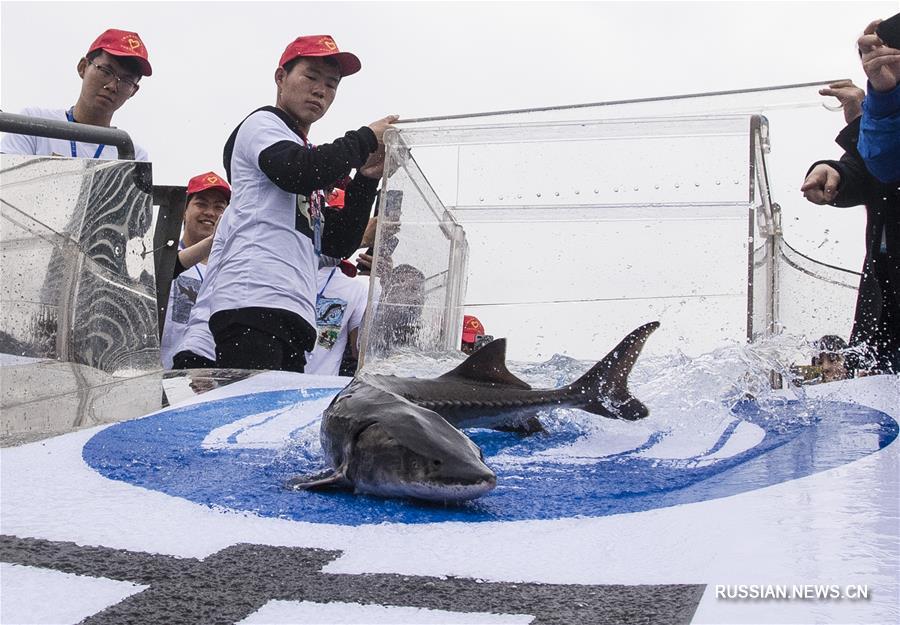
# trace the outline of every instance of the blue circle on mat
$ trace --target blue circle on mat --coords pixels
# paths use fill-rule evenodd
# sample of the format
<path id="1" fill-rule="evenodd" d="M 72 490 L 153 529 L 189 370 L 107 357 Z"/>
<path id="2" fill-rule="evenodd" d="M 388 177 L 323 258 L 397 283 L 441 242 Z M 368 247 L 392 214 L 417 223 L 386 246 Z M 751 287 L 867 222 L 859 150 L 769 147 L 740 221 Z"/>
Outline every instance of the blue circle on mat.
<path id="1" fill-rule="evenodd" d="M 809 419 L 810 403 L 788 400 L 778 406 L 778 420 L 749 400 L 732 409 L 737 420 L 708 453 L 723 447 L 739 421 L 751 422 L 764 430 L 764 438 L 749 450 L 711 464 L 684 459 L 669 461 L 641 457 L 638 452 L 655 444 L 653 438 L 641 447 L 588 464 L 568 464 L 533 456 L 536 452 L 577 440 L 582 435 L 576 426 L 553 431 L 552 435 L 522 438 L 514 434 L 484 430 L 466 431 L 484 452 L 488 466 L 496 455 L 530 458 L 511 469 L 496 466 L 498 488 L 477 500 L 449 506 L 339 492 L 294 492 L 282 486 L 293 475 L 318 473 L 326 468 L 325 458 L 300 451 L 246 448 L 206 449 L 200 445 L 210 432 L 250 415 L 288 408 L 334 395 L 338 389 L 319 388 L 250 394 L 173 409 L 144 418 L 115 424 L 96 434 L 82 449 L 85 462 L 104 476 L 199 503 L 299 521 L 351 525 L 388 522 L 419 523 L 450 521 L 502 521 L 600 516 L 648 510 L 724 497 L 807 476 L 857 460 L 890 444 L 898 435 L 898 423 L 888 415 L 870 408 L 839 402 L 815 402 L 816 419 Z"/>

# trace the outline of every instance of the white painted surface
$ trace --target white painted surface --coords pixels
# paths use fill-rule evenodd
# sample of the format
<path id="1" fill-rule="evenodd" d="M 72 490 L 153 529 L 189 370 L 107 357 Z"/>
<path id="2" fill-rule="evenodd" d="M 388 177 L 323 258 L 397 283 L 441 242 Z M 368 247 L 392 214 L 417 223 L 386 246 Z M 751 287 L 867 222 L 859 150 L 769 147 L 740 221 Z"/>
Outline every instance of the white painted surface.
<path id="1" fill-rule="evenodd" d="M 389 625 L 397 623 L 414 623 L 423 625 L 452 623 L 456 625 L 526 625 L 532 621 L 533 617 L 526 615 L 502 615 L 482 613 L 464 613 L 391 606 L 378 606 L 347 603 L 337 603 L 321 604 L 310 602 L 270 601 L 254 614 L 241 621 L 238 625 L 288 625 L 302 623 L 314 623 L 318 625 Z"/>
<path id="2" fill-rule="evenodd" d="M 81 448 L 100 428 L 94 428 L 19 447 L 0 450 L 0 529 L 6 534 L 188 557 L 203 557 L 239 542 L 341 549 L 344 555 L 324 569 L 333 573 L 387 573 L 464 576 L 499 581 L 594 584 L 696 583 L 707 584 L 868 584 L 872 597 L 867 601 L 754 603 L 717 600 L 707 591 L 694 620 L 699 623 L 747 622 L 884 623 L 900 621 L 897 606 L 900 551 L 896 513 L 900 507 L 900 456 L 897 443 L 858 461 L 796 480 L 726 498 L 643 512 L 603 517 L 537 521 L 407 525 L 387 524 L 353 527 L 296 522 L 216 509 L 101 477 L 82 461 Z M 900 417 L 900 377 L 878 376 L 807 388 L 810 397 L 857 402 Z M 301 380 L 310 386 L 340 385 L 341 379 L 306 381 L 295 374 L 266 373 L 214 391 L 196 401 L 205 401 L 254 391 L 295 388 Z"/>
<path id="3" fill-rule="evenodd" d="M 0 563 L 0 581 L 2 585 L 0 596 L 0 623 L 7 625 L 41 624 L 56 625 L 66 623 L 76 623 L 143 590 L 144 586 L 107 579 L 75 575 L 46 569 Z"/>

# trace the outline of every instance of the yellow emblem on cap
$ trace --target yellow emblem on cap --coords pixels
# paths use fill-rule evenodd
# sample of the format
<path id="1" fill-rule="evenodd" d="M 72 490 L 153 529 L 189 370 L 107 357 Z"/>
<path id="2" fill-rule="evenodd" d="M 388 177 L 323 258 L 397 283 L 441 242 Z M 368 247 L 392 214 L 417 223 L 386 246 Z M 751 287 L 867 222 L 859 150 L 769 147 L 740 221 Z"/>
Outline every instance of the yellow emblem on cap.
<path id="1" fill-rule="evenodd" d="M 208 183 L 213 184 L 217 183 L 219 180 L 218 176 L 213 175 L 212 176 L 208 176 L 206 179 Z"/>
<path id="2" fill-rule="evenodd" d="M 138 39 L 134 37 L 126 37 L 126 42 L 129 49 L 133 51 L 143 46 L 142 42 Z"/>
<path id="3" fill-rule="evenodd" d="M 319 40 L 319 44 L 327 48 L 332 51 L 337 49 L 337 45 L 331 37 L 324 37 Z"/>

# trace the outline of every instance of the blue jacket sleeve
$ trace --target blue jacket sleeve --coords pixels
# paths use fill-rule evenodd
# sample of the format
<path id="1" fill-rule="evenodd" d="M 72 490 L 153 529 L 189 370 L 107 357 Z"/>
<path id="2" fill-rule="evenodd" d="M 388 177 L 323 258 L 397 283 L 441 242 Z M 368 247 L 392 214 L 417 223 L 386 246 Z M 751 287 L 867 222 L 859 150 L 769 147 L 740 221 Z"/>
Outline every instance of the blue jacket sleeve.
<path id="1" fill-rule="evenodd" d="M 869 171 L 882 182 L 892 182 L 900 180 L 900 85 L 888 92 L 878 92 L 869 84 L 864 102 L 858 144 L 858 149 Z"/>

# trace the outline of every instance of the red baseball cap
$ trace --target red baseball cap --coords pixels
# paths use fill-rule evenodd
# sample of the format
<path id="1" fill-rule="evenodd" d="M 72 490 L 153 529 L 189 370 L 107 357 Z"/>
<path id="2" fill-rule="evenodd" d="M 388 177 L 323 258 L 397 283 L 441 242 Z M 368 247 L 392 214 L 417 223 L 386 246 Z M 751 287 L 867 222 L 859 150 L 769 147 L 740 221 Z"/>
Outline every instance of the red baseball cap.
<path id="1" fill-rule="evenodd" d="M 190 179 L 187 188 L 187 194 L 188 196 L 211 189 L 220 189 L 226 196 L 229 201 L 231 197 L 231 188 L 225 179 L 213 172 L 208 172 L 195 176 Z"/>
<path id="2" fill-rule="evenodd" d="M 482 323 L 474 316 L 464 315 L 462 341 L 468 343 L 474 343 L 477 336 L 485 334 L 485 329 Z"/>
<path id="3" fill-rule="evenodd" d="M 131 57 L 135 58 L 140 65 L 142 75 L 148 76 L 152 75 L 152 69 L 148 59 L 148 52 L 143 42 L 137 33 L 133 32 L 114 29 L 108 29 L 101 34 L 91 45 L 86 54 L 88 54 L 96 50 L 103 50 L 114 56 Z"/>
<path id="4" fill-rule="evenodd" d="M 287 46 L 279 62 L 279 66 L 283 67 L 288 62 L 298 57 L 334 57 L 339 64 L 342 77 L 357 73 L 361 68 L 361 62 L 354 54 L 347 52 L 340 52 L 333 38 L 329 35 L 300 36 Z"/>
<path id="5" fill-rule="evenodd" d="M 345 191 L 339 188 L 335 188 L 327 195 L 326 199 L 326 203 L 329 207 L 340 208 L 344 208 L 345 204 Z"/>

